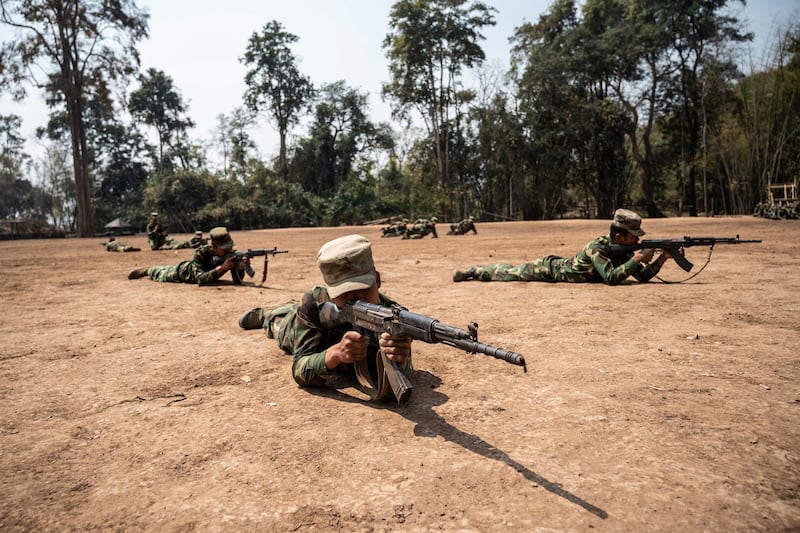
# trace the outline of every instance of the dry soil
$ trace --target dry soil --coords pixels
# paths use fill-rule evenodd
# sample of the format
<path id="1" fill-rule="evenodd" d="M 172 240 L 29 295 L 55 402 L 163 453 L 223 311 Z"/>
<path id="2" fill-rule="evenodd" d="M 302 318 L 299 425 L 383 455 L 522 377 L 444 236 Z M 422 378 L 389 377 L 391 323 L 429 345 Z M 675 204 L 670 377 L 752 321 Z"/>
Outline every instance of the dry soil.
<path id="1" fill-rule="evenodd" d="M 0 531 L 461 531 L 784 531 L 800 529 L 800 273 L 800 222 L 735 217 L 644 220 L 649 237 L 715 236 L 763 239 L 761 244 L 717 246 L 706 270 L 687 282 L 638 284 L 452 283 L 455 267 L 501 260 L 518 263 L 545 254 L 570 255 L 609 226 L 602 220 L 584 220 L 477 224 L 480 234 L 409 240 L 381 238 L 379 226 L 233 232 L 238 248 L 279 246 L 291 252 L 270 259 L 267 283 L 260 285 L 262 262 L 254 260 L 257 278 L 240 287 L 227 282 L 210 287 L 126 279 L 133 267 L 174 263 L 191 256 L 192 250 L 107 253 L 101 239 L 0 241 L 2 315 L 0 359 Z M 409 404 L 373 403 L 356 387 L 316 390 L 300 389 L 290 377 L 290 358 L 260 331 L 241 331 L 236 320 L 248 308 L 288 302 L 321 281 L 313 260 L 318 248 L 330 238 L 356 232 L 371 238 L 385 292 L 412 310 L 464 329 L 470 320 L 479 323 L 481 341 L 525 354 L 529 371 L 486 356 L 468 354 L 440 344 L 414 343 L 414 391 Z M 675 282 L 688 276 L 672 262 L 662 270 L 662 279 Z M 693 248 L 686 254 L 701 269 L 709 250 Z M 122 237 L 124 241 L 147 249 L 145 236 Z"/>

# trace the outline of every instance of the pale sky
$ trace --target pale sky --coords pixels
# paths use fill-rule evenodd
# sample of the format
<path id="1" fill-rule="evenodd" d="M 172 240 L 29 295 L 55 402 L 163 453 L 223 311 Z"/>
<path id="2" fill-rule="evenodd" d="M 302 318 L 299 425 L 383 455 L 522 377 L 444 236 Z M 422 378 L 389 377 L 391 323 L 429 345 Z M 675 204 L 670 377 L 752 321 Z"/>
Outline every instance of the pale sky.
<path id="1" fill-rule="evenodd" d="M 342 80 L 349 86 L 369 93 L 370 114 L 375 121 L 389 120 L 388 106 L 380 100 L 381 84 L 388 81 L 388 71 L 382 43 L 388 31 L 388 16 L 393 0 L 297 0 L 293 2 L 269 0 L 140 0 L 138 4 L 149 12 L 150 38 L 139 44 L 142 71 L 152 67 L 163 71 L 170 77 L 189 106 L 189 115 L 197 125 L 190 135 L 194 141 L 209 140 L 220 113 L 229 114 L 236 106 L 242 106 L 245 68 L 239 61 L 253 32 L 260 32 L 266 22 L 276 20 L 299 39 L 292 47 L 302 72 L 317 86 Z M 504 67 L 508 65 L 509 46 L 508 39 L 523 21 L 534 22 L 550 5 L 550 0 L 484 0 L 496 9 L 496 25 L 485 29 L 482 45 L 487 56 L 487 63 Z M 763 48 L 774 40 L 774 29 L 789 20 L 800 21 L 800 2 L 796 0 L 750 0 L 739 18 L 748 22 L 749 30 L 757 34 L 753 49 L 756 63 L 762 62 Z M 0 95 L 0 114 L 15 113 L 23 117 L 22 135 L 32 140 L 35 128 L 46 124 L 47 111 L 40 91 L 29 90 L 28 99 L 22 104 L 13 103 L 7 95 Z M 277 135 L 264 121 L 264 126 L 252 134 L 263 157 L 273 157 L 277 152 Z M 5 41 L 10 37 L 9 27 L 0 25 L 0 40 Z M 30 140 L 26 148 L 31 153 L 38 151 Z"/>

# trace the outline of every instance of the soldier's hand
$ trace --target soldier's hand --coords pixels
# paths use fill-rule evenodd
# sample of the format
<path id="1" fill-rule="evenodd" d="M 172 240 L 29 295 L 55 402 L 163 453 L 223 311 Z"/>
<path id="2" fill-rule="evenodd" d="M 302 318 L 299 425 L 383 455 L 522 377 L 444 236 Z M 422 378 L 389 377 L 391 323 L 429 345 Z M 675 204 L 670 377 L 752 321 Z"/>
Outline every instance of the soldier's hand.
<path id="1" fill-rule="evenodd" d="M 330 369 L 334 368 L 341 363 L 354 363 L 365 358 L 368 344 L 368 338 L 355 331 L 347 331 L 340 341 L 327 349 L 325 359 L 326 367 Z"/>
<path id="2" fill-rule="evenodd" d="M 231 256 L 226 259 L 222 265 L 224 271 L 228 271 L 230 270 L 235 266 L 237 262 L 235 256 Z"/>
<path id="3" fill-rule="evenodd" d="M 647 248 L 635 251 L 633 258 L 636 263 L 648 263 L 652 260 L 655 250 Z"/>
<path id="4" fill-rule="evenodd" d="M 411 345 L 412 341 L 411 337 L 393 337 L 386 333 L 382 333 L 379 339 L 379 345 L 383 353 L 391 360 L 401 364 L 405 362 L 411 354 Z"/>

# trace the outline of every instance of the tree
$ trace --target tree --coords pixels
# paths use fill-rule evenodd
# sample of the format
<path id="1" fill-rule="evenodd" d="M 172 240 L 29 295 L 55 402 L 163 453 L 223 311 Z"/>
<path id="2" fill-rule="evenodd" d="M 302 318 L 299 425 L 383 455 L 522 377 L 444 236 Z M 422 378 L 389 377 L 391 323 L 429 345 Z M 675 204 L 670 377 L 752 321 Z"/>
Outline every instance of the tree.
<path id="1" fill-rule="evenodd" d="M 672 37 L 670 58 L 675 65 L 675 75 L 667 80 L 664 105 L 680 116 L 683 163 L 688 173 L 686 187 L 687 200 L 690 216 L 697 216 L 696 182 L 698 168 L 702 167 L 701 154 L 705 144 L 704 133 L 715 118 L 715 114 L 708 112 L 715 107 L 707 102 L 709 93 L 717 92 L 732 80 L 741 77 L 735 64 L 724 52 L 724 47 L 730 43 L 752 40 L 752 35 L 738 32 L 738 19 L 719 14 L 730 0 L 672 0 L 665 3 L 664 12 L 660 17 L 666 21 L 667 30 Z M 704 184 L 703 210 L 709 214 Z"/>
<path id="2" fill-rule="evenodd" d="M 348 87 L 342 80 L 334 83 L 323 85 L 318 92 L 313 121 L 309 128 L 309 136 L 299 141 L 291 162 L 292 178 L 296 178 L 307 191 L 326 197 L 334 195 L 340 185 L 353 175 L 358 166 L 359 158 L 364 157 L 374 149 L 388 149 L 391 145 L 390 135 L 367 119 L 368 109 L 367 94 Z"/>
<path id="3" fill-rule="evenodd" d="M 496 10 L 480 2 L 469 2 L 465 0 L 399 0 L 392 6 L 389 22 L 393 32 L 386 36 L 383 45 L 389 60 L 391 81 L 383 86 L 383 94 L 394 100 L 393 115 L 408 120 L 415 109 L 423 120 L 433 141 L 437 184 L 441 197 L 446 199 L 451 187 L 450 148 L 454 135 L 458 135 L 459 108 L 464 103 L 460 77 L 464 69 L 480 65 L 486 57 L 478 42 L 482 37 L 480 31 L 483 27 L 495 24 L 492 12 Z M 448 203 L 441 207 L 449 212 Z"/>
<path id="4" fill-rule="evenodd" d="M 184 169 L 188 167 L 187 147 L 189 143 L 187 130 L 194 127 L 194 122 L 184 114 L 189 110 L 178 91 L 174 86 L 172 78 L 161 71 L 151 67 L 146 74 L 140 76 L 140 88 L 131 93 L 129 103 L 129 109 L 133 117 L 156 129 L 159 143 L 158 171 L 173 171 L 175 166 L 169 157 L 165 160 L 165 147 L 168 147 L 168 156 L 176 155 L 180 160 Z"/>
<path id="5" fill-rule="evenodd" d="M 264 26 L 260 35 L 254 32 L 250 38 L 244 56 L 240 59 L 249 69 L 245 76 L 246 91 L 244 97 L 247 106 L 255 112 L 266 111 L 277 127 L 280 140 L 279 164 L 284 182 L 288 182 L 288 170 L 286 140 L 288 129 L 299 121 L 299 113 L 307 106 L 314 94 L 314 89 L 310 79 L 300 74 L 295 57 L 288 45 L 299 40 L 296 36 L 285 31 L 279 22 L 271 21 Z"/>
<path id="6" fill-rule="evenodd" d="M 25 95 L 24 84 L 29 83 L 45 90 L 50 97 L 51 105 L 65 107 L 69 121 L 74 177 L 77 202 L 77 223 L 79 236 L 93 235 L 90 168 L 84 121 L 84 107 L 91 94 L 107 96 L 109 83 L 132 75 L 138 67 L 139 59 L 135 44 L 148 35 L 147 15 L 138 8 L 133 0 L 0 0 L 0 21 L 17 30 L 16 40 L 4 44 L 2 54 L 5 59 L 4 82 L 9 82 L 16 88 L 15 97 L 21 100 Z"/>
<path id="7" fill-rule="evenodd" d="M 10 218 L 22 211 L 24 207 L 19 203 L 23 200 L 17 194 L 23 185 L 17 182 L 23 181 L 23 170 L 30 161 L 30 156 L 23 152 L 24 140 L 18 133 L 21 126 L 21 118 L 16 115 L 0 115 L 0 218 Z"/>
<path id="8" fill-rule="evenodd" d="M 243 180 L 251 157 L 251 152 L 256 151 L 256 145 L 248 132 L 254 125 L 255 119 L 253 115 L 243 108 L 238 107 L 233 109 L 230 115 L 221 114 L 217 116 L 218 125 L 214 132 L 214 138 L 223 155 L 223 167 L 222 172 L 224 176 L 232 176 Z"/>

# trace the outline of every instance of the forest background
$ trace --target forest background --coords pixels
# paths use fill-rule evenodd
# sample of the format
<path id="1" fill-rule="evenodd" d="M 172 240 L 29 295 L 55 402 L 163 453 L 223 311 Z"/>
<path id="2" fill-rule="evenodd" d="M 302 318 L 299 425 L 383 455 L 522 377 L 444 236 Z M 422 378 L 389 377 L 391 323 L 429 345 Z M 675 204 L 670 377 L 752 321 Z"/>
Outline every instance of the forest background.
<path id="1" fill-rule="evenodd" d="M 796 182 L 800 165 L 800 24 L 795 16 L 782 22 L 760 66 L 752 64 L 752 34 L 736 14 L 744 2 L 730 0 L 642 1 L 632 0 L 554 0 L 535 22 L 520 21 L 512 36 L 511 68 L 501 73 L 486 66 L 481 33 L 494 24 L 496 10 L 488 4 L 461 0 L 394 1 L 383 46 L 389 67 L 381 94 L 392 110 L 392 121 L 376 122 L 370 118 L 367 93 L 343 80 L 316 85 L 303 71 L 294 51 L 298 38 L 275 19 L 254 30 L 238 60 L 247 68 L 241 106 L 220 115 L 212 144 L 223 156 L 220 164 L 211 161 L 208 145 L 189 138 L 195 121 L 169 72 L 140 66 L 138 47 L 148 35 L 149 15 L 132 0 L 0 0 L 0 25 L 11 37 L 0 48 L 1 91 L 24 101 L 33 88 L 47 95 L 49 121 L 36 132 L 46 149 L 36 160 L 25 152 L 19 115 L 0 113 L 0 219 L 15 221 L 4 232 L 53 230 L 86 237 L 104 231 L 105 223 L 119 217 L 142 229 L 150 211 L 159 211 L 175 233 L 224 225 L 236 229 L 353 224 L 400 215 L 454 221 L 472 214 L 480 220 L 529 220 L 576 216 L 608 218 L 616 207 L 633 207 L 648 215 L 744 214 L 766 199 L 769 185 Z M 252 133 L 259 122 L 267 122 L 279 132 L 279 153 L 272 158 L 259 155 Z M 468 73 L 480 82 L 474 87 L 464 84 Z"/>

